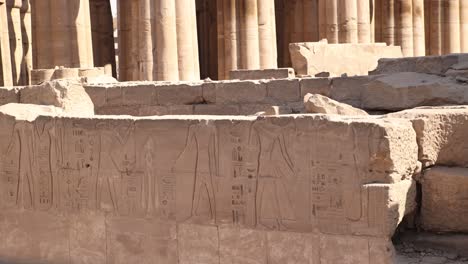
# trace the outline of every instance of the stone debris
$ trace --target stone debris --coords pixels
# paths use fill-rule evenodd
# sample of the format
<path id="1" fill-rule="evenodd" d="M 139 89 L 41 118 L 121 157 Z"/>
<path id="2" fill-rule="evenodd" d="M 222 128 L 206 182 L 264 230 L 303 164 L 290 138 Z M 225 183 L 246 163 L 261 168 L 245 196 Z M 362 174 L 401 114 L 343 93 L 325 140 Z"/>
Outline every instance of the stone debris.
<path id="1" fill-rule="evenodd" d="M 327 114 L 348 115 L 368 115 L 366 112 L 360 109 L 352 107 L 352 106 L 338 102 L 327 97 L 317 94 L 307 94 L 304 98 L 304 103 L 305 109 L 307 113 Z"/>

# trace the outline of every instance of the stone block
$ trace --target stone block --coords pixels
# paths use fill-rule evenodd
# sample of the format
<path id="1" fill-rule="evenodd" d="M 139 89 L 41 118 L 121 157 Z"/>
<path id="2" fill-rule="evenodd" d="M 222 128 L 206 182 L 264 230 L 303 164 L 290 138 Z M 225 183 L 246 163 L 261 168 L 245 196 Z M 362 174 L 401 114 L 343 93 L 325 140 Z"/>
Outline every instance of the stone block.
<path id="1" fill-rule="evenodd" d="M 106 223 L 104 214 L 94 213 L 88 213 L 84 214 L 76 214 L 68 216 L 70 223 L 69 233 L 70 263 L 75 264 L 84 264 L 105 263 L 107 259 L 106 244 Z"/>
<path id="2" fill-rule="evenodd" d="M 390 117 L 405 118 L 411 120 L 417 135 L 417 139 L 419 148 L 419 159 L 422 163 L 424 167 L 429 167 L 435 165 L 468 167 L 468 143 L 465 139 L 468 132 L 468 108 L 465 106 L 448 106 L 446 107 L 422 107 L 395 113 L 389 115 Z"/>
<path id="3" fill-rule="evenodd" d="M 202 85 L 202 95 L 204 103 L 216 103 L 216 83 L 214 82 L 204 82 Z"/>
<path id="4" fill-rule="evenodd" d="M 324 72 L 328 72 L 333 77 L 341 76 L 346 73 L 348 76 L 361 75 L 367 75 L 369 71 L 373 70 L 377 67 L 379 58 L 398 58 L 402 57 L 401 47 L 395 46 L 387 46 L 383 43 L 361 44 L 329 44 L 325 42 L 309 42 L 307 43 L 290 43 L 289 49 L 294 70 L 298 76 L 312 76 Z"/>
<path id="5" fill-rule="evenodd" d="M 301 78 L 300 81 L 301 96 L 302 98 L 307 94 L 309 93 L 314 94 L 320 94 L 325 96 L 329 96 L 330 94 L 331 84 L 331 80 L 327 78 Z"/>
<path id="6" fill-rule="evenodd" d="M 421 224 L 423 229 L 433 232 L 445 232 L 464 233 L 468 232 L 468 205 L 467 201 L 468 185 L 468 169 L 457 167 L 444 167 L 436 166 L 425 171 L 422 180 Z"/>
<path id="7" fill-rule="evenodd" d="M 122 263 L 141 263 L 143 264 L 158 263 L 178 264 L 177 239 L 176 223 L 161 222 L 152 220 L 140 219 L 114 218 L 106 219 L 107 232 L 106 230 L 107 244 L 107 262 L 117 264 Z"/>
<path id="8" fill-rule="evenodd" d="M 390 74 L 377 77 L 365 85 L 361 92 L 361 108 L 374 110 L 397 111 L 422 106 L 452 105 L 461 104 L 468 104 L 468 97 L 466 92 L 468 85 L 460 83 L 451 78 L 446 78 L 438 76 L 421 73 L 407 72 Z"/>
<path id="9" fill-rule="evenodd" d="M 203 102 L 202 83 L 180 83 L 178 84 L 173 84 L 163 85 L 157 86 L 157 100 L 159 105 L 182 105 L 202 103 Z"/>
<path id="10" fill-rule="evenodd" d="M 273 102 L 283 103 L 292 102 L 296 102 L 301 100 L 300 95 L 300 85 L 298 79 L 283 79 L 281 80 L 272 80 L 266 82 L 268 100 L 270 100 Z"/>
<path id="11" fill-rule="evenodd" d="M 219 264 L 220 256 L 219 252 L 220 248 L 218 228 L 217 226 L 207 226 L 187 224 L 179 224 L 177 230 L 179 261 L 180 264 Z"/>
<path id="12" fill-rule="evenodd" d="M 117 89 L 121 89 L 123 98 L 123 105 L 156 105 L 158 102 L 156 91 L 157 87 L 153 84 L 149 83 L 141 83 L 137 85 L 122 85 L 122 87 Z M 108 90 L 113 89 L 117 88 L 108 88 Z"/>
<path id="13" fill-rule="evenodd" d="M 378 74 L 385 74 L 403 72 L 413 72 L 430 74 L 439 75 L 444 75 L 450 68 L 455 67 L 460 63 L 468 61 L 468 56 L 465 54 L 448 54 L 450 55 L 438 56 L 410 57 L 402 58 L 385 58 L 379 60 L 377 68 L 369 74 L 375 75 Z"/>
<path id="14" fill-rule="evenodd" d="M 91 99 L 95 107 L 96 112 L 100 107 L 102 107 L 106 106 L 107 102 L 106 93 L 107 95 L 107 87 L 103 86 L 84 85 L 84 89 Z"/>
<path id="15" fill-rule="evenodd" d="M 279 79 L 294 78 L 295 74 L 294 69 L 290 68 L 280 68 L 276 69 L 272 69 L 250 70 L 236 70 L 230 71 L 230 80 L 250 80 L 273 79 Z"/>
<path id="16" fill-rule="evenodd" d="M 237 104 L 248 103 L 252 103 L 263 102 L 267 96 L 267 91 L 266 84 L 258 81 L 232 81 L 228 82 L 218 82 L 216 85 L 216 104 L 227 104 L 232 103 Z"/>
<path id="17" fill-rule="evenodd" d="M 231 104 L 224 105 L 216 104 L 197 104 L 199 105 L 194 105 L 194 114 L 197 115 L 238 115 L 240 114 L 239 105 Z"/>
<path id="18" fill-rule="evenodd" d="M 373 80 L 376 76 L 358 76 L 356 77 L 344 77 L 332 78 L 331 83 L 330 98 L 337 101 L 348 104 L 354 107 L 362 108 L 362 94 L 365 86 Z"/>

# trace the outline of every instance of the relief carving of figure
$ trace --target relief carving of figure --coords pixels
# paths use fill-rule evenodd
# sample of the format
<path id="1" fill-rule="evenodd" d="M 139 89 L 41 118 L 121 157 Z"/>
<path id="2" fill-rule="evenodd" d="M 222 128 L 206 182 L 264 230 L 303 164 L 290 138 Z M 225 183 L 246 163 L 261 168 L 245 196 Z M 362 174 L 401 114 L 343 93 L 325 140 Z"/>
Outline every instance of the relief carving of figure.
<path id="1" fill-rule="evenodd" d="M 216 212 L 215 198 L 214 179 L 217 175 L 218 168 L 217 153 L 217 131 L 215 126 L 210 124 L 201 123 L 189 126 L 185 147 L 178 157 L 174 165 L 173 170 L 176 174 L 192 174 L 194 178 L 193 190 L 191 196 L 191 213 L 189 218 L 215 220 L 215 210 Z"/>
<path id="2" fill-rule="evenodd" d="M 12 124 L 8 124 L 1 122 L 2 131 L 0 131 L 1 138 L 0 141 L 0 187 L 1 185 L 0 205 L 4 204 L 7 207 L 15 207 L 20 205 L 22 189 L 21 183 L 25 182 L 26 186 L 31 186 L 31 179 L 22 180 L 20 168 L 21 149 L 20 136 L 20 132 L 16 125 L 12 121 Z"/>
<path id="3" fill-rule="evenodd" d="M 287 150 L 286 138 L 287 132 L 295 131 L 294 123 L 287 121 L 285 124 L 283 120 L 273 120 L 270 122 L 263 122 L 254 124 L 251 140 L 251 144 L 257 145 L 259 149 L 256 204 L 257 218 L 257 224 L 272 229 L 287 229 L 287 222 L 294 222 L 296 218 L 292 205 L 292 202 L 287 187 L 289 183 L 295 180 L 295 174 L 293 164 Z"/>

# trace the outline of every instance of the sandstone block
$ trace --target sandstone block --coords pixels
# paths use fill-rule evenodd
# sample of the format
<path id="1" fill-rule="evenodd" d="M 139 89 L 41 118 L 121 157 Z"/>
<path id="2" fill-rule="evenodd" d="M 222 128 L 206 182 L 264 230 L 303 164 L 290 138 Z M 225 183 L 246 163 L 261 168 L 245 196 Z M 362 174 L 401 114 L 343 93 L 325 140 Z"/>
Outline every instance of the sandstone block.
<path id="1" fill-rule="evenodd" d="M 349 76 L 360 75 L 367 75 L 369 71 L 373 70 L 377 67 L 379 58 L 397 58 L 402 57 L 402 53 L 400 47 L 394 46 L 387 46 L 383 43 L 363 44 L 329 44 L 325 42 L 309 42 L 307 43 L 291 43 L 289 46 L 293 67 L 298 76 L 304 75 L 313 76 L 322 72 L 329 72 L 331 77 L 336 77 L 345 74 Z"/>
<path id="2" fill-rule="evenodd" d="M 421 73 L 404 72 L 402 73 L 395 73 L 378 77 L 365 85 L 361 91 L 361 107 L 365 109 L 382 110 L 392 111 L 401 110 L 422 106 L 452 105 L 455 104 L 468 104 L 468 96 L 466 92 L 468 85 L 459 83 L 452 79 Z"/>
<path id="3" fill-rule="evenodd" d="M 181 83 L 177 85 L 165 85 L 157 86 L 157 101 L 159 105 L 178 105 L 195 104 L 203 102 L 202 83 Z"/>
<path id="4" fill-rule="evenodd" d="M 307 94 L 304 98 L 304 105 L 307 113 L 325 114 L 348 115 L 369 115 L 364 111 L 362 110 L 343 103 L 338 102 L 327 97 L 317 94 Z"/>
<path id="5" fill-rule="evenodd" d="M 222 104 L 233 103 L 254 103 L 263 102 L 267 96 L 267 91 L 266 84 L 258 81 L 235 81 L 237 82 L 230 81 L 232 82 L 218 82 L 216 85 L 216 103 Z"/>
<path id="6" fill-rule="evenodd" d="M 239 105 L 231 104 L 224 105 L 214 104 L 199 104 L 194 106 L 194 114 L 197 115 L 239 115 L 240 113 Z"/>
<path id="7" fill-rule="evenodd" d="M 453 69 L 459 68 L 456 66 L 468 61 L 468 56 L 465 54 L 448 54 L 450 55 L 438 56 L 410 57 L 393 59 L 385 58 L 379 60 L 377 68 L 369 74 L 375 75 L 378 74 L 383 74 L 403 72 L 413 72 L 430 74 L 439 75 L 444 75 L 450 68 L 456 67 Z"/>
<path id="8" fill-rule="evenodd" d="M 422 194 L 421 223 L 424 230 L 436 232 L 468 232 L 468 205 L 466 198 L 468 187 L 468 169 L 456 167 L 440 167 L 436 166 L 425 171 L 422 181 Z"/>
<path id="9" fill-rule="evenodd" d="M 19 92 L 17 88 L 9 87 L 1 87 L 0 90 L 0 105 L 2 105 L 10 103 L 19 103 Z"/>
<path id="10" fill-rule="evenodd" d="M 151 83 L 140 83 L 137 85 L 122 85 L 121 88 L 123 100 L 123 105 L 141 105 L 145 106 L 157 105 L 158 101 L 158 96 L 157 91 L 158 87 Z M 113 88 L 107 88 L 108 90 L 115 89 L 120 89 L 112 87 Z"/>
<path id="11" fill-rule="evenodd" d="M 274 80 L 266 82 L 267 91 L 268 99 L 274 102 L 295 102 L 300 101 L 300 85 L 298 79 L 285 79 L 281 80 Z"/>
<path id="12" fill-rule="evenodd" d="M 216 84 L 213 82 L 204 82 L 202 85 L 202 93 L 203 101 L 206 103 L 216 103 Z"/>
<path id="13" fill-rule="evenodd" d="M 236 70 L 230 71 L 230 79 L 233 80 L 237 79 L 240 80 L 250 80 L 273 79 L 279 79 L 294 78 L 295 76 L 294 69 L 290 68 L 280 68 L 276 69 L 272 69 L 250 70 Z"/>
<path id="14" fill-rule="evenodd" d="M 465 106 L 448 106 L 446 107 L 423 107 L 404 111 L 388 115 L 391 117 L 405 118 L 411 120 L 414 128 L 416 132 L 419 149 L 419 159 L 425 168 L 434 165 L 468 167 L 468 147 L 465 139 L 468 132 L 468 108 Z"/>
<path id="15" fill-rule="evenodd" d="M 310 93 L 315 94 L 320 94 L 325 96 L 329 96 L 330 92 L 331 84 L 331 80 L 327 78 L 301 78 L 300 81 L 301 97 L 303 98 L 306 94 Z"/>
<path id="16" fill-rule="evenodd" d="M 81 84 L 79 82 L 68 80 L 57 80 L 59 81 L 54 81 L 35 86 L 27 86 L 20 90 L 20 103 L 27 104 L 49 105 L 58 107 L 63 109 L 64 112 L 79 115 L 94 115 L 94 106 L 92 101 Z"/>
<path id="17" fill-rule="evenodd" d="M 372 81 L 376 77 L 372 76 L 358 76 L 354 77 L 339 77 L 331 79 L 331 86 L 330 93 L 329 97 L 337 101 L 348 104 L 354 107 L 362 108 L 362 94 L 364 89 L 366 85 Z"/>

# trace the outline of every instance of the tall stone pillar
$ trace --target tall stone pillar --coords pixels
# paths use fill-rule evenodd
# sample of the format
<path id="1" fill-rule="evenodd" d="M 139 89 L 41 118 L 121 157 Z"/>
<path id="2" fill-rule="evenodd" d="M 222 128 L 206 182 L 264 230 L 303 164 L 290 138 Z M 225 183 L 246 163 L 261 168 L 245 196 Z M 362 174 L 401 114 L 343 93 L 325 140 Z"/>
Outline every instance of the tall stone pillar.
<path id="1" fill-rule="evenodd" d="M 273 12 L 274 8 L 274 0 L 221 0 L 218 9 L 224 12 L 219 12 L 218 21 L 218 25 L 224 29 L 219 35 L 220 43 L 218 50 L 219 56 L 224 58 L 220 60 L 218 64 L 225 63 L 220 67 L 219 76 L 220 79 L 225 79 L 229 77 L 229 71 L 237 69 L 252 69 L 277 68 L 277 52 L 275 47 L 276 37 L 275 25 Z"/>
<path id="2" fill-rule="evenodd" d="M 461 43 L 461 52 L 464 53 L 468 53 L 468 1 L 464 0 L 466 1 L 460 1 L 460 20 L 461 25 L 460 29 Z"/>
<path id="3" fill-rule="evenodd" d="M 357 4 L 358 4 L 357 8 L 358 14 L 357 12 L 358 28 L 358 42 L 361 43 L 369 43 L 373 42 L 372 33 L 373 31 L 371 27 L 371 14 L 373 14 L 370 3 L 371 3 L 369 0 L 358 0 Z M 372 7 L 372 9 L 374 5 L 372 3 Z"/>
<path id="4" fill-rule="evenodd" d="M 424 0 L 413 0 L 413 40 L 414 52 L 414 56 L 425 56 L 426 54 L 425 32 L 424 5 Z"/>
<path id="5" fill-rule="evenodd" d="M 13 76 L 11 64 L 10 44 L 9 31 L 7 12 L 7 5 L 5 0 L 0 0 L 0 86 L 13 86 Z"/>
<path id="6" fill-rule="evenodd" d="M 326 34 L 328 42 L 331 43 L 339 43 L 339 29 L 338 12 L 339 4 L 338 6 L 340 0 L 329 0 L 325 1 L 326 8 L 325 6 L 326 25 L 327 23 L 326 30 L 327 34 Z"/>
<path id="7" fill-rule="evenodd" d="M 26 85 L 31 83 L 30 77 L 33 66 L 32 35 L 32 28 L 31 11 L 30 0 L 22 0 L 21 15 L 22 42 L 23 48 L 23 53 L 22 68 L 20 78 L 20 85 Z"/>
<path id="8" fill-rule="evenodd" d="M 357 0 L 339 0 L 339 6 L 337 11 L 339 15 L 339 43 L 358 43 L 358 11 Z"/>
<path id="9" fill-rule="evenodd" d="M 18 86 L 20 83 L 20 79 L 22 67 L 23 55 L 22 31 L 21 24 L 21 14 L 22 0 L 6 0 L 7 6 L 8 27 L 10 42 L 10 52 L 12 69 L 13 81 L 13 85 Z"/>
<path id="10" fill-rule="evenodd" d="M 196 15 L 195 0 L 138 0 L 134 1 L 120 0 L 118 9 L 119 17 L 119 76 L 122 81 L 135 80 L 169 80 L 173 81 L 184 80 L 197 80 L 201 77 L 198 59 L 198 42 L 196 28 Z"/>
<path id="11" fill-rule="evenodd" d="M 443 3 L 443 46 L 444 44 L 443 51 L 444 54 L 455 53 L 459 53 L 461 49 L 460 48 L 461 43 L 460 34 L 460 0 L 445 0 Z M 461 1 L 467 1 L 463 0 Z"/>
<path id="12" fill-rule="evenodd" d="M 93 59 L 95 67 L 104 67 L 106 73 L 111 74 L 116 78 L 115 52 L 114 45 L 113 22 L 112 12 L 110 2 L 109 0 L 90 0 L 90 11 L 92 35 Z"/>
<path id="13" fill-rule="evenodd" d="M 41 69 L 53 68 L 56 66 L 61 66 L 73 68 L 90 68 L 94 67 L 92 46 L 92 36 L 91 29 L 89 0 L 43 0 L 39 1 L 32 1 L 33 29 L 34 64 L 34 68 Z"/>
<path id="14" fill-rule="evenodd" d="M 414 56 L 413 23 L 413 8 L 412 4 L 413 0 L 395 0 L 396 5 L 395 10 L 396 34 L 395 45 L 401 46 L 402 50 L 404 56 Z"/>

